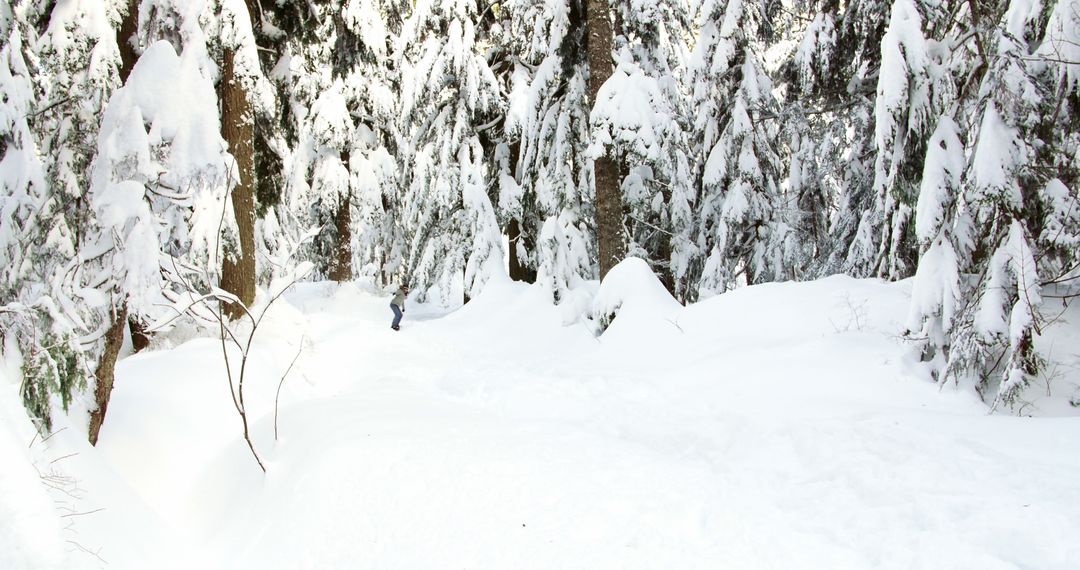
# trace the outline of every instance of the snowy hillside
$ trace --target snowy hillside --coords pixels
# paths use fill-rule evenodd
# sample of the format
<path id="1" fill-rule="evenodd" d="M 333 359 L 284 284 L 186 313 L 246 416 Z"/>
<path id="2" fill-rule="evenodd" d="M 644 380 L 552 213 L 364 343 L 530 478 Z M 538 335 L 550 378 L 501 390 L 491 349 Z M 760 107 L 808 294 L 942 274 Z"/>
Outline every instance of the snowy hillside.
<path id="1" fill-rule="evenodd" d="M 245 391 L 255 446 L 268 465 L 264 476 L 245 445 L 223 371 L 220 344 L 210 339 L 159 339 L 156 349 L 121 360 L 109 415 L 96 450 L 82 442 L 83 425 L 36 443 L 9 382 L 3 382 L 0 428 L 0 568 L 537 568 L 780 568 L 1070 569 L 1080 567 L 1080 417 L 1058 397 L 1035 399 L 1046 387 L 1033 387 L 1030 410 L 1044 417 L 992 415 L 971 389 L 936 386 L 898 335 L 908 311 L 910 281 L 893 284 L 839 277 L 798 284 L 772 284 L 743 288 L 684 308 L 669 300 L 643 264 L 621 264 L 595 293 L 595 314 L 618 314 L 599 338 L 590 324 L 563 325 L 564 314 L 536 287 L 497 281 L 466 306 L 449 312 L 408 302 L 401 332 L 389 330 L 388 296 L 365 284 L 301 284 L 272 307 L 258 335 Z M 58 520 L 47 504 L 51 491 L 38 484 L 30 465 L 62 467 L 81 489 L 75 511 L 102 511 Z M 1059 347 L 1061 371 L 1051 392 L 1068 395 L 1076 390 L 1078 355 Z M 280 380 L 297 354 L 296 364 L 282 383 L 275 439 L 274 399 Z M 1062 325 L 1060 340 L 1075 348 L 1076 325 Z"/>

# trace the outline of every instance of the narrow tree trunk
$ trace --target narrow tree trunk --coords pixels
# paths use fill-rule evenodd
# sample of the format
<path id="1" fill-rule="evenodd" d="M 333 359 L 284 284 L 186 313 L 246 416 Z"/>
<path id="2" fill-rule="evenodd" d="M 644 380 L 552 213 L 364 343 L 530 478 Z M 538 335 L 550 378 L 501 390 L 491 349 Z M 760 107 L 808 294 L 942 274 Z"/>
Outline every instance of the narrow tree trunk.
<path id="1" fill-rule="evenodd" d="M 517 219 L 512 218 L 509 222 L 506 229 L 508 240 L 508 255 L 509 259 L 508 264 L 508 272 L 511 279 L 517 281 L 528 281 L 528 269 L 521 260 L 518 255 L 517 248 L 517 241 L 523 239 L 520 229 L 520 225 Z"/>
<path id="2" fill-rule="evenodd" d="M 101 428 L 107 411 L 114 383 L 115 366 L 123 340 L 123 334 L 127 321 L 128 310 L 126 303 L 114 317 L 111 325 L 106 333 L 104 350 L 95 372 L 96 381 L 95 396 L 96 409 L 91 413 L 88 436 L 90 444 L 96 446 Z"/>
<path id="3" fill-rule="evenodd" d="M 351 215 L 351 193 L 341 200 L 335 216 L 336 240 L 334 254 L 331 263 L 329 274 L 330 279 L 340 283 L 352 279 Z"/>
<path id="4" fill-rule="evenodd" d="M 536 282 L 536 271 L 528 267 L 518 255 L 517 248 L 519 240 L 523 242 L 527 251 L 532 251 L 533 242 L 524 233 L 518 220 L 512 218 L 509 222 L 506 229 L 508 239 L 509 255 L 508 272 L 511 279 L 531 283 Z M 509 145 L 509 170 L 516 179 L 520 180 L 517 170 L 520 147 L 520 141 L 515 141 Z"/>
<path id="5" fill-rule="evenodd" d="M 600 279 L 602 279 L 613 266 L 622 260 L 625 255 L 622 221 L 623 217 L 617 164 L 606 154 L 596 159 L 594 166 L 596 227 L 599 256 Z M 590 103 L 595 104 L 599 89 L 612 73 L 612 30 L 607 0 L 587 0 L 587 50 L 590 73 L 589 86 Z"/>
<path id="6" fill-rule="evenodd" d="M 239 234 L 239 251 L 227 247 L 223 257 L 221 284 L 222 289 L 237 296 L 243 305 L 249 305 L 254 301 L 256 272 L 254 231 L 255 213 L 253 174 L 254 170 L 254 151 L 253 144 L 254 130 L 253 111 L 245 89 L 236 75 L 234 50 L 229 49 L 225 52 L 221 90 L 223 135 L 236 162 L 240 179 L 232 191 L 233 211 Z M 242 308 L 229 303 L 226 307 L 226 314 L 232 319 L 244 314 Z"/>
<path id="7" fill-rule="evenodd" d="M 138 57 L 133 44 L 131 43 L 137 33 L 139 0 L 127 0 L 127 11 L 123 18 L 117 37 L 117 41 L 121 58 L 121 67 L 119 71 L 120 82 L 125 83 Z"/>
<path id="8" fill-rule="evenodd" d="M 106 333 L 104 350 L 99 359 L 95 372 L 95 399 L 96 409 L 91 413 L 88 434 L 89 441 L 93 446 L 97 443 L 110 400 L 115 378 L 115 365 L 123 344 L 124 330 L 128 323 L 128 310 L 126 302 L 114 317 Z M 121 66 L 119 70 L 119 76 L 122 82 L 126 81 L 138 57 L 130 41 L 137 32 L 138 0 L 128 0 L 126 13 L 117 32 L 117 42 L 119 46 L 121 58 Z M 77 243 L 81 243 L 81 235 L 77 239 Z M 140 335 L 140 339 L 146 339 L 146 335 Z M 81 224 L 77 231 L 81 232 Z"/>

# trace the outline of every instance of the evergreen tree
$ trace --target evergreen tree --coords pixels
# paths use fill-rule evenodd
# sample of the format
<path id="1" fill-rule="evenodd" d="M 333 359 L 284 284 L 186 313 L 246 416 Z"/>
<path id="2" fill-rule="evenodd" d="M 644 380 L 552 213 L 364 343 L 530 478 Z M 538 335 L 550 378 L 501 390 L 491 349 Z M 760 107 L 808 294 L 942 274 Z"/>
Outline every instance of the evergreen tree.
<path id="1" fill-rule="evenodd" d="M 50 429 L 54 396 L 58 398 L 65 409 L 90 375 L 92 356 L 87 353 L 80 337 L 89 331 L 73 302 L 64 302 L 63 288 L 76 248 L 74 232 L 66 216 L 65 197 L 53 193 L 48 174 L 49 165 L 43 162 L 34 122 L 50 104 L 41 98 L 48 92 L 41 63 L 33 49 L 41 12 L 31 2 L 13 2 L 0 9 L 0 30 L 4 34 L 0 48 L 0 298 L 5 302 L 0 308 L 0 334 L 3 338 L 5 351 L 13 347 L 19 352 L 8 356 L 23 365 L 21 392 L 24 404 L 43 430 Z M 90 292 L 82 302 L 97 300 Z"/>
<path id="2" fill-rule="evenodd" d="M 944 369 L 940 379 L 973 384 L 994 406 L 1019 404 L 1026 386 L 1041 372 L 1043 359 L 1035 350 L 1034 337 L 1041 332 L 1041 288 L 1048 272 L 1067 272 L 1070 247 L 1049 235 L 1067 236 L 1077 227 L 1065 211 L 1071 192 L 1060 176 L 1073 182 L 1076 170 L 1068 153 L 1075 150 L 1075 133 L 1060 134 L 1055 121 L 1068 120 L 1068 76 L 1041 51 L 1056 33 L 1039 6 L 1022 1 L 966 13 L 972 33 L 953 44 L 964 65 L 958 70 L 968 83 L 960 90 L 957 104 L 968 143 L 963 173 L 955 196 L 949 193 L 956 184 L 957 136 L 934 137 L 929 148 L 917 222 L 921 239 L 936 234 L 919 264 L 912 314 L 923 321 L 924 355 L 934 355 L 934 370 Z M 936 172 L 944 152 L 951 156 L 942 185 Z M 976 276 L 954 288 L 956 270 Z M 971 299 L 957 308 L 953 298 Z M 941 121 L 939 131 L 952 129 L 947 122 Z M 1046 228 L 1061 230 L 1048 235 Z"/>
<path id="3" fill-rule="evenodd" d="M 619 166 L 608 147 L 612 139 L 604 120 L 611 114 L 602 112 L 597 116 L 590 115 L 590 147 L 589 154 L 592 162 L 596 231 L 599 261 L 599 276 L 602 280 L 607 272 L 626 256 L 626 242 L 622 196 L 619 185 Z M 588 81 L 588 100 L 595 111 L 603 100 L 610 100 L 610 94 L 601 94 L 602 87 L 612 75 L 612 63 L 613 35 L 611 22 L 610 5 L 607 0 L 585 0 L 586 51 L 589 70 Z"/>
<path id="4" fill-rule="evenodd" d="M 751 283 L 785 277 L 787 272 L 783 251 L 788 233 L 786 221 L 778 214 L 783 208 L 780 181 L 780 162 L 774 143 L 776 130 L 766 117 L 776 115 L 776 103 L 772 95 L 772 84 L 762 67 L 755 45 L 756 36 L 762 29 L 763 12 L 760 6 L 738 2 L 707 2 L 702 6 L 703 28 L 691 62 L 691 107 L 698 110 L 694 139 L 702 142 L 697 155 L 701 193 L 695 241 L 702 257 L 693 268 L 698 296 L 709 297 L 742 282 Z"/>
<path id="5" fill-rule="evenodd" d="M 853 270 L 848 260 L 852 245 L 860 252 L 874 235 L 859 224 L 864 213 L 872 209 L 875 149 L 873 105 L 881 54 L 881 40 L 888 22 L 891 3 L 875 0 L 842 4 L 827 0 L 796 3 L 797 12 L 787 24 L 794 30 L 792 38 L 796 46 L 781 72 L 781 88 L 784 93 L 783 107 L 784 129 L 789 135 L 786 155 L 790 158 L 788 191 L 795 206 L 790 217 L 796 236 L 792 262 L 807 277 Z"/>
<path id="6" fill-rule="evenodd" d="M 514 57 L 504 130 L 510 142 L 503 151 L 499 181 L 499 209 L 518 229 L 510 245 L 518 263 L 535 273 L 535 280 L 550 293 L 556 303 L 562 302 L 585 280 L 595 276 L 595 249 L 591 224 L 593 217 L 591 194 L 587 182 L 587 162 L 584 152 L 589 129 L 587 97 L 586 55 L 584 41 L 584 8 L 578 0 L 517 0 L 507 5 L 510 16 L 504 39 Z"/>
<path id="7" fill-rule="evenodd" d="M 661 0 L 635 3 L 617 3 L 614 8 L 618 29 L 614 42 L 618 61 L 616 68 L 601 90 L 593 110 L 594 131 L 599 129 L 602 142 L 610 141 L 610 151 L 620 167 L 620 185 L 630 242 L 630 253 L 648 260 L 669 291 L 675 293 L 676 278 L 685 275 L 691 243 L 686 233 L 690 226 L 690 204 L 694 199 L 690 162 L 690 122 L 680 76 L 685 69 L 688 49 L 684 42 L 689 35 L 689 7 L 680 0 Z"/>
<path id="8" fill-rule="evenodd" d="M 308 250 L 308 257 L 316 263 L 317 274 L 340 280 L 351 278 L 354 261 L 369 274 L 377 273 L 381 267 L 394 263 L 395 239 L 400 240 L 396 224 L 386 222 L 395 213 L 391 207 L 396 170 L 386 146 L 395 144 L 396 130 L 392 92 L 396 80 L 388 63 L 392 33 L 382 15 L 385 9 L 394 10 L 395 4 L 379 5 L 355 0 L 343 6 L 330 2 L 316 5 L 316 17 L 308 23 L 319 31 L 291 42 L 289 67 L 284 84 L 288 87 L 290 111 L 297 139 L 289 159 L 288 200 L 289 215 L 304 229 L 317 226 L 321 231 Z"/>
<path id="9" fill-rule="evenodd" d="M 175 7 L 161 4 L 162 12 L 176 16 L 176 27 L 167 36 L 184 47 L 179 56 L 171 42 L 162 39 L 149 44 L 134 67 L 124 87 L 113 93 L 104 111 L 88 194 L 89 217 L 73 285 L 75 291 L 93 291 L 98 297 L 93 314 L 88 319 L 101 334 L 94 352 L 100 356 L 97 369 L 97 406 L 91 418 L 90 442 L 95 442 L 106 412 L 112 384 L 112 370 L 128 315 L 147 322 L 173 318 L 172 303 L 186 304 L 193 288 L 207 288 L 215 282 L 212 269 L 221 255 L 219 229 L 225 208 L 230 159 L 220 133 L 214 89 L 204 70 L 210 69 L 205 37 L 195 12 L 171 11 Z M 157 32 L 145 27 L 143 38 Z"/>
<path id="10" fill-rule="evenodd" d="M 466 299 L 479 293 L 488 279 L 504 273 L 501 232 L 487 190 L 483 149 L 476 130 L 499 112 L 501 103 L 496 79 L 476 44 L 477 5 L 471 1 L 445 3 L 425 0 L 415 4 L 413 12 L 404 24 L 398 52 L 402 75 L 403 163 L 411 165 L 404 177 L 403 221 L 408 242 L 407 265 L 404 277 L 424 299 L 435 288 L 445 303 L 458 291 L 463 278 Z"/>
<path id="11" fill-rule="evenodd" d="M 873 275 L 895 279 L 909 276 L 913 270 L 916 252 L 912 232 L 912 217 L 918 179 L 922 173 L 921 160 L 926 151 L 925 136 L 930 117 L 936 116 L 935 99 L 940 99 L 948 88 L 948 81 L 934 81 L 942 77 L 923 32 L 923 18 L 918 5 L 912 0 L 896 0 L 892 5 L 889 23 L 881 41 L 881 54 L 874 110 L 875 154 L 872 188 L 874 197 L 871 207 L 860 218 L 855 241 L 849 251 L 848 270 L 860 275 Z"/>

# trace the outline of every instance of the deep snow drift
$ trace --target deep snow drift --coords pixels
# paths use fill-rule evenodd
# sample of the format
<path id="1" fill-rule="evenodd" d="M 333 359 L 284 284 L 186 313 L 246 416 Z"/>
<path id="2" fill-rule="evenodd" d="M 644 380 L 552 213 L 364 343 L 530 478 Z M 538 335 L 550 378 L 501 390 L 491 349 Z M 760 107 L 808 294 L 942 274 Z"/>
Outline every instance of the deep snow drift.
<path id="1" fill-rule="evenodd" d="M 7 568 L 675 568 L 1021 568 L 1080 568 L 1080 416 L 1042 387 L 1033 387 L 1029 412 L 1059 417 L 993 416 L 971 390 L 935 386 L 898 336 L 907 313 L 909 285 L 836 277 L 802 284 L 771 284 L 744 288 L 685 308 L 669 301 L 641 265 L 630 261 L 595 291 L 594 315 L 618 314 L 599 338 L 590 322 L 564 326 L 564 312 L 546 302 L 540 289 L 495 282 L 478 298 L 454 312 L 409 303 L 401 333 L 389 330 L 388 296 L 365 284 L 302 284 L 273 306 L 259 331 L 245 390 L 255 443 L 269 470 L 264 477 L 245 445 L 223 371 L 220 343 L 203 337 L 123 359 L 98 449 L 81 443 L 82 425 L 28 447 L 33 431 L 19 412 L 12 382 L 1 382 L 0 567 Z M 72 451 L 79 454 L 52 464 L 79 480 L 78 512 L 92 511 L 64 531 L 30 465 L 43 466 Z M 1074 309 L 1056 328 L 1060 373 L 1049 392 L 1074 393 L 1079 363 Z M 282 375 L 300 354 L 281 386 L 277 442 L 274 437 L 274 399 Z"/>

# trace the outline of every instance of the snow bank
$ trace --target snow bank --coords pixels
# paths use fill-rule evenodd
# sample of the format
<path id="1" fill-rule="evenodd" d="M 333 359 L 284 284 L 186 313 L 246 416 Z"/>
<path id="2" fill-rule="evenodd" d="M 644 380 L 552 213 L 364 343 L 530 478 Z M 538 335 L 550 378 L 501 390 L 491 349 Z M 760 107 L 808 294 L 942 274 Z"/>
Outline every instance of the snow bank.
<path id="1" fill-rule="evenodd" d="M 0 466 L 0 530 L 0 568 L 11 570 L 30 570 L 63 568 L 66 560 L 65 545 L 61 530 L 60 518 L 35 467 L 36 451 L 31 444 L 36 439 L 34 430 L 23 408 L 17 392 L 18 384 L 8 378 L 3 360 L 0 360 L 0 402 Z"/>
<path id="2" fill-rule="evenodd" d="M 671 300 L 643 261 L 630 259 L 612 270 L 595 295 L 596 314 L 617 314 L 599 338 L 583 322 L 567 326 L 543 287 L 496 281 L 465 306 L 451 312 L 410 302 L 400 332 L 390 330 L 389 294 L 370 284 L 303 284 L 290 291 L 257 337 L 246 393 L 254 443 L 269 467 L 263 476 L 245 446 L 221 366 L 220 343 L 203 339 L 125 359 L 118 365 L 116 390 L 96 455 L 136 491 L 137 497 L 107 490 L 111 512 L 176 536 L 172 542 L 134 536 L 160 550 L 146 555 L 123 551 L 110 568 L 156 567 L 175 557 L 168 545 L 183 544 L 192 568 L 796 568 L 1075 568 L 1080 556 L 1074 537 L 1080 534 L 1080 419 L 989 416 L 977 395 L 932 384 L 899 336 L 909 306 L 910 284 L 846 278 L 745 287 L 684 308 Z M 281 389 L 278 439 L 274 437 L 274 395 L 282 374 L 299 350 L 299 357 Z M 109 532 L 132 532 L 114 519 L 105 519 Z"/>

